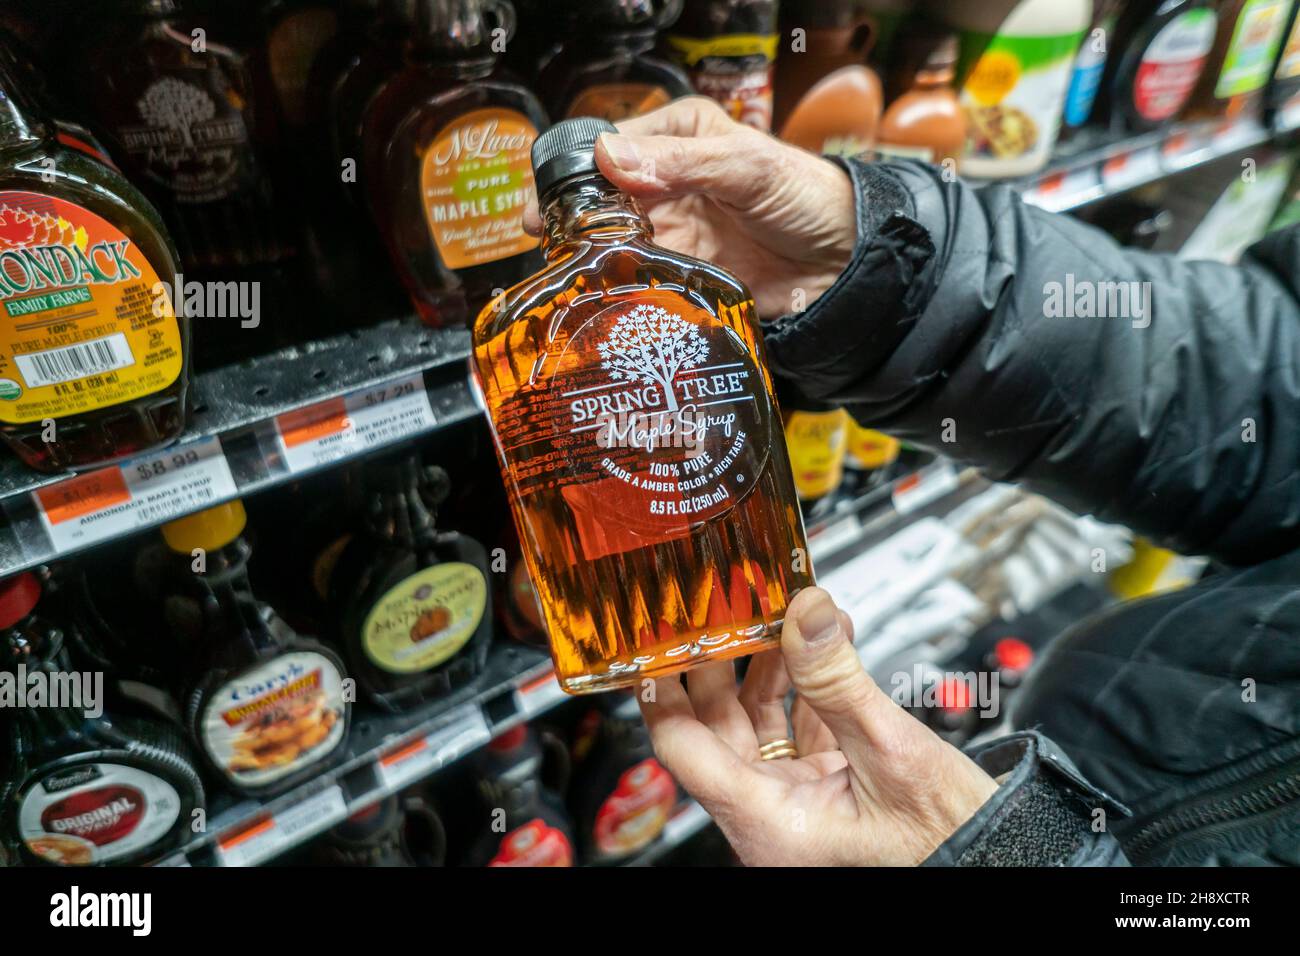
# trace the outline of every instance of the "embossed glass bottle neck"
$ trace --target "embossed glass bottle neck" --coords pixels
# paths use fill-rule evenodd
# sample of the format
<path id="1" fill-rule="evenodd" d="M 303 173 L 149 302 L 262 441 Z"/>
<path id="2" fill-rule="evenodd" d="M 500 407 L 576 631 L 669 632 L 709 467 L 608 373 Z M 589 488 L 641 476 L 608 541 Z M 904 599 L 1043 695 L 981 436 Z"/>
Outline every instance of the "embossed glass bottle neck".
<path id="1" fill-rule="evenodd" d="M 548 259 L 556 258 L 576 243 L 614 244 L 637 239 L 650 239 L 653 235 L 652 225 L 637 201 L 611 184 L 600 175 L 593 173 L 564 183 L 543 198 L 542 211 L 544 225 L 543 250 Z"/>

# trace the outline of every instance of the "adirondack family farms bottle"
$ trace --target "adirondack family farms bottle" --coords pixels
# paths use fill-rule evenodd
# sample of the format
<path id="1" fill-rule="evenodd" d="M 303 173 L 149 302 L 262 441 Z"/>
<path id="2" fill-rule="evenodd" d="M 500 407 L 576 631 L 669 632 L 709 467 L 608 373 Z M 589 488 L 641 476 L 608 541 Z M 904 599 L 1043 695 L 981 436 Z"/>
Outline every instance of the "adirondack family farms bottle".
<path id="1" fill-rule="evenodd" d="M 436 326 L 464 327 L 497 290 L 513 284 L 539 267 L 538 241 L 523 230 L 523 213 L 534 192 L 528 150 L 547 119 L 539 101 L 527 87 L 500 69 L 493 47 L 493 30 L 513 34 L 513 8 L 503 0 L 418 0 L 414 33 L 404 68 L 384 86 L 367 108 L 363 126 L 363 159 L 361 170 L 371 209 L 399 275 L 422 320 Z"/>
<path id="2" fill-rule="evenodd" d="M 763 649 L 778 643 L 784 609 L 793 593 L 813 582 L 805 536 L 752 296 L 738 280 L 716 267 L 653 245 L 651 224 L 637 203 L 596 173 L 594 139 L 614 126 L 598 118 L 563 121 L 541 137 L 532 152 L 545 226 L 546 268 L 484 307 L 474 328 L 473 372 L 487 406 L 523 551 L 546 617 L 559 682 L 570 693 L 594 692 Z"/>
<path id="3" fill-rule="evenodd" d="M 170 522 L 161 529 L 165 542 L 178 558 L 171 577 L 177 582 L 165 599 L 169 623 L 179 638 L 202 647 L 185 700 L 185 719 L 209 767 L 230 789 L 246 794 L 276 793 L 316 773 L 339 753 L 348 729 L 351 705 L 342 685 L 347 676 L 339 656 L 319 642 L 296 634 L 252 592 L 246 567 L 251 550 L 242 536 L 246 518 L 241 502 L 234 501 Z"/>
<path id="4" fill-rule="evenodd" d="M 185 424 L 189 323 L 176 317 L 162 290 L 174 287 L 177 257 L 153 208 L 115 169 L 56 141 L 53 127 L 31 106 L 10 53 L 0 47 L 0 435 L 29 466 L 45 471 L 89 466 L 147 450 L 177 439 Z"/>
<path id="5" fill-rule="evenodd" d="M 20 687 L 26 696 L 22 706 L 9 699 L 8 754 L 12 765 L 0 787 L 0 842 L 20 846 L 25 862 L 71 866 L 138 864 L 154 859 L 179 845 L 190 832 L 193 811 L 204 806 L 204 789 L 181 736 L 163 722 L 115 717 L 84 696 L 87 675 L 74 672 L 65 643 L 65 629 L 41 612 L 42 583 L 33 573 L 25 573 L 0 582 L 0 677 L 11 679 L 10 692 Z M 52 692 L 79 677 L 83 678 L 83 700 L 36 700 L 31 695 L 42 686 Z"/>

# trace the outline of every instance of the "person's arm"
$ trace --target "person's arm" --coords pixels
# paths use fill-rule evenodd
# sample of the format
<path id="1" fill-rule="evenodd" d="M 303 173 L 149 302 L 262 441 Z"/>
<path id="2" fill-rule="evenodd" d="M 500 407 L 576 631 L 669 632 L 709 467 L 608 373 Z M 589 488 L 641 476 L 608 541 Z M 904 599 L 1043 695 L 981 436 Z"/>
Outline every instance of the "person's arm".
<path id="1" fill-rule="evenodd" d="M 1204 553 L 1231 562 L 1250 563 L 1300 545 L 1300 307 L 1295 284 L 1300 258 L 1300 231 L 1292 230 L 1258 244 L 1237 268 L 1124 249 L 1099 230 L 1068 217 L 1036 210 L 1003 186 L 977 190 L 918 162 L 870 164 L 849 160 L 858 214 L 857 244 L 848 268 L 807 311 L 770 322 L 766 336 L 772 365 L 813 397 L 844 404 L 858 420 L 982 469 L 993 479 L 1017 482 L 1077 510 L 1132 527 L 1184 553 Z M 1088 289 L 1112 316 L 1086 317 Z"/>

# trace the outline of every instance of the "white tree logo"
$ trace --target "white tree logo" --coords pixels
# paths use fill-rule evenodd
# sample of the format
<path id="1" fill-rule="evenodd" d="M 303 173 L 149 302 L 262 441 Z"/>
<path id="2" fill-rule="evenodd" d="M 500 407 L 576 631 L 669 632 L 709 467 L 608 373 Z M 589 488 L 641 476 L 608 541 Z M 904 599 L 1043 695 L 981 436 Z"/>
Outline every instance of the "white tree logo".
<path id="1" fill-rule="evenodd" d="M 640 305 L 620 317 L 604 342 L 596 347 L 602 358 L 602 368 L 608 371 L 611 379 L 659 385 L 663 390 L 669 411 L 678 411 L 678 404 L 672 383 L 679 372 L 696 367 L 708 358 L 708 344 L 701 338 L 697 326 L 656 306 Z"/>
<path id="2" fill-rule="evenodd" d="M 165 77 L 152 85 L 138 101 L 136 106 L 147 123 L 175 130 L 181 135 L 187 148 L 195 146 L 190 130 L 194 124 L 210 119 L 215 115 L 215 106 L 211 98 L 200 88 L 190 83 L 171 77 Z"/>

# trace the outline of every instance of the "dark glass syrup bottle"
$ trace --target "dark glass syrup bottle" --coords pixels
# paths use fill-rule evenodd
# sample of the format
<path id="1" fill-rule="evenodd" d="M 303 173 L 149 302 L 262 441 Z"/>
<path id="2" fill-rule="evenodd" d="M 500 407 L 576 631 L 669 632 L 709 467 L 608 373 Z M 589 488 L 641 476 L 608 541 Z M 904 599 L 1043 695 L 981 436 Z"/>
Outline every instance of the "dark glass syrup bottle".
<path id="1" fill-rule="evenodd" d="M 93 673 L 76 674 L 61 629 L 39 610 L 42 582 L 34 574 L 25 573 L 0 582 L 0 669 L 31 693 L 37 682 L 60 674 L 66 687 L 77 677 L 83 689 L 81 701 L 47 699 L 39 706 L 31 700 L 11 711 L 7 730 L 11 769 L 0 807 L 0 841 L 19 847 L 24 862 L 68 866 L 137 864 L 155 859 L 180 845 L 190 832 L 193 811 L 204 808 L 204 790 L 181 735 L 164 723 L 109 715 L 87 685 Z"/>
<path id="2" fill-rule="evenodd" d="M 419 0 L 414 34 L 404 68 L 385 85 L 366 110 L 360 172 L 373 216 L 400 277 L 422 320 L 435 326 L 464 327 L 494 295 L 540 267 L 539 240 L 523 232 L 522 214 L 535 192 L 529 151 L 539 131 L 547 126 L 547 117 L 534 93 L 500 67 L 493 44 L 513 33 L 513 10 L 505 0 Z"/>
<path id="3" fill-rule="evenodd" d="M 0 307 L 0 436 L 27 465 L 43 471 L 88 467 L 148 450 L 176 439 L 184 427 L 188 377 L 189 323 L 175 315 L 167 295 L 177 272 L 177 256 L 154 209 L 115 169 L 63 144 L 22 87 L 20 66 L 8 50 L 0 46 Z"/>
<path id="4" fill-rule="evenodd" d="M 604 1 L 594 4 L 570 4 L 567 40 L 559 53 L 549 61 L 537 80 L 546 109 L 554 119 L 589 115 L 614 121 L 646 113 L 693 91 L 688 76 L 679 66 L 654 54 L 658 32 L 673 24 L 682 10 L 682 0 L 633 0 L 629 2 Z"/>
<path id="5" fill-rule="evenodd" d="M 491 589 L 486 550 L 479 542 L 461 533 L 437 529 L 434 510 L 449 494 L 447 474 L 439 468 L 422 469 L 414 456 L 408 454 L 374 463 L 365 479 L 370 499 L 355 533 L 348 539 L 329 573 L 328 596 L 338 640 L 360 689 L 371 703 L 390 711 L 403 710 L 445 695 L 482 672 L 491 638 Z"/>
<path id="6" fill-rule="evenodd" d="M 208 767 L 233 791 L 251 795 L 276 793 L 316 774 L 342 754 L 350 722 L 351 696 L 343 663 L 333 651 L 316 641 L 295 633 L 253 593 L 246 570 L 251 548 L 242 534 L 246 522 L 242 503 L 235 501 L 169 523 L 162 528 L 163 538 L 177 559 L 164 605 L 168 622 L 178 639 L 203 646 L 184 701 L 186 722 Z"/>

